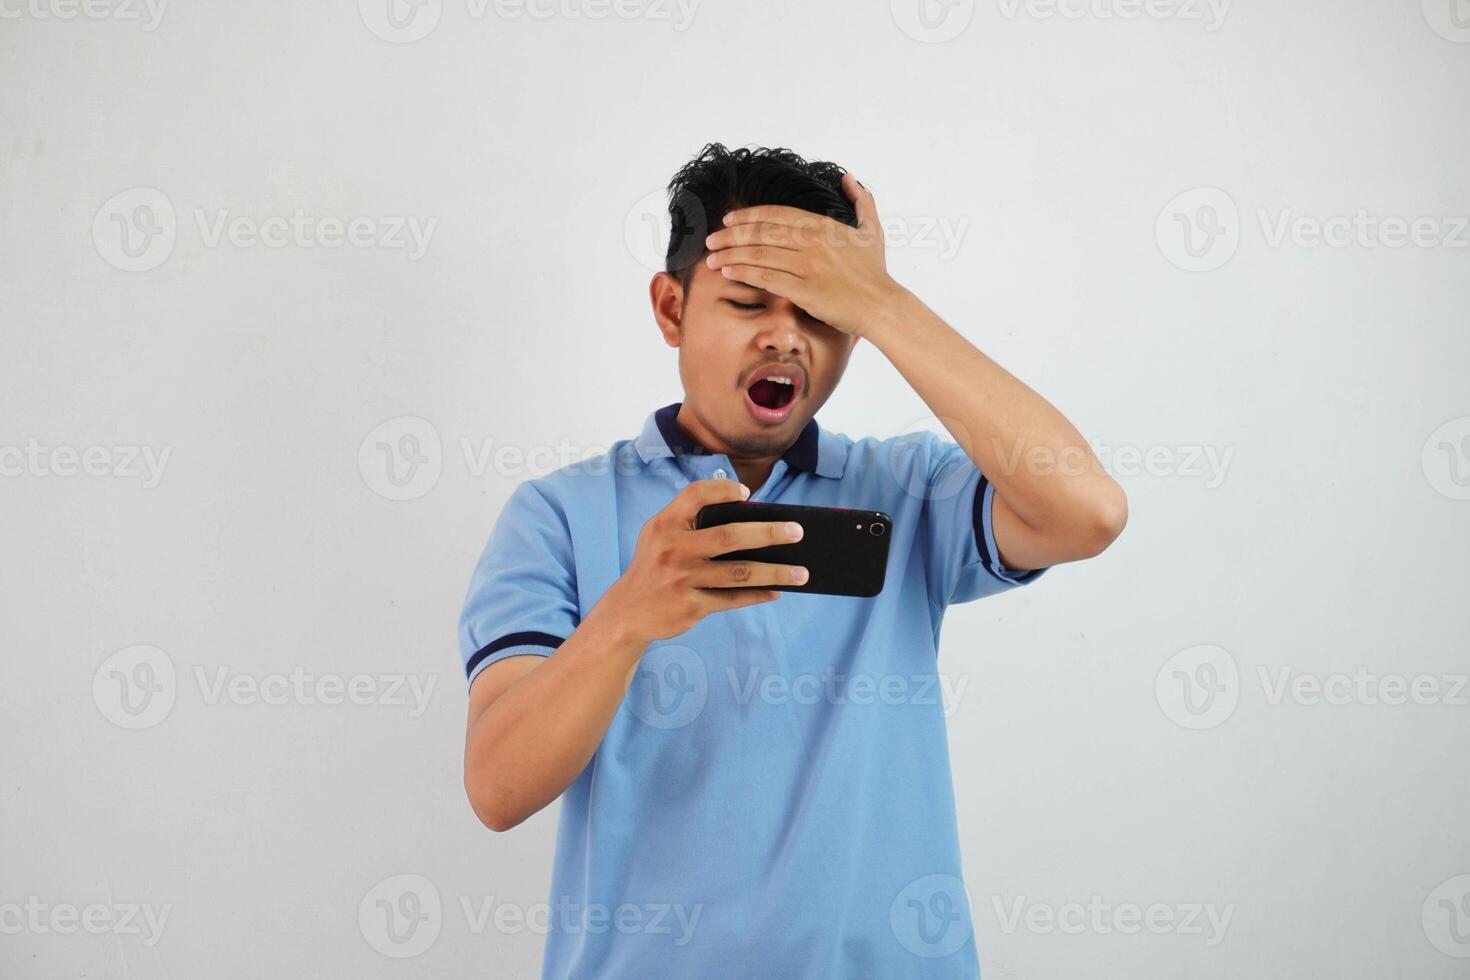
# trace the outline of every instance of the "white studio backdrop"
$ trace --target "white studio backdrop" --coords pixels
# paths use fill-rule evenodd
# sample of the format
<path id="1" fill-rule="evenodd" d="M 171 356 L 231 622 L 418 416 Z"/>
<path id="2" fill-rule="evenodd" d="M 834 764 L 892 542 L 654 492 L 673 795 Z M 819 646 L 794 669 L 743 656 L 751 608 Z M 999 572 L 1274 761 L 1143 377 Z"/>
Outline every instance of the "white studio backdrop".
<path id="1" fill-rule="evenodd" d="M 849 167 L 876 193 L 895 277 L 1075 421 L 1129 492 L 1132 520 L 1112 550 L 1014 593 L 949 610 L 941 654 L 972 921 L 987 978 L 1463 978 L 1470 969 L 1470 652 L 1465 560 L 1470 541 L 1470 114 L 1470 7 L 1462 0 L 988 0 L 773 3 L 655 0 L 338 0 L 329 3 L 0 0 L 0 603 L 0 977 L 537 977 L 556 808 L 501 836 L 479 826 L 460 789 L 465 700 L 454 627 L 474 558 L 515 484 L 634 435 L 650 410 L 682 396 L 646 305 L 665 181 L 707 141 L 784 146 Z M 819 421 L 858 438 L 936 424 L 875 349 L 863 345 Z"/>

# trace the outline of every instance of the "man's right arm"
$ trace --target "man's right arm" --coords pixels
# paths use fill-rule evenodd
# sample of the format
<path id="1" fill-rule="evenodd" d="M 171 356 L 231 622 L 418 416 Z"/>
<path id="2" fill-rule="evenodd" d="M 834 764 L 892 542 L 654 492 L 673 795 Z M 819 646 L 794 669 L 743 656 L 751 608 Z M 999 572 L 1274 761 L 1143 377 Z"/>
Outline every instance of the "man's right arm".
<path id="1" fill-rule="evenodd" d="M 508 656 L 480 670 L 471 687 L 466 741 L 465 788 L 475 813 L 491 830 L 507 831 L 552 802 L 580 775 L 592 758 L 619 707 L 643 653 L 649 643 L 681 634 L 711 613 L 773 600 L 782 594 L 764 586 L 805 582 L 805 570 L 798 566 L 746 561 L 709 562 L 709 558 L 726 552 L 792 542 L 785 522 L 743 522 L 693 530 L 694 515 L 706 504 L 743 499 L 744 488 L 731 480 L 693 481 L 642 528 L 631 565 L 551 655 Z"/>

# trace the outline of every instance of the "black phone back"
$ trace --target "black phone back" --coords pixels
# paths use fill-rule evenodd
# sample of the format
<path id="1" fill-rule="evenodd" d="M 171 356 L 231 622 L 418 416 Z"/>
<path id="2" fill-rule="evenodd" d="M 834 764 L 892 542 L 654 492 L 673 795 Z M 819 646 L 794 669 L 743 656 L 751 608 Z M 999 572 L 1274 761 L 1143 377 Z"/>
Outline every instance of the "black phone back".
<path id="1" fill-rule="evenodd" d="M 803 537 L 794 543 L 728 552 L 712 560 L 747 560 L 798 565 L 808 568 L 809 578 L 804 584 L 765 586 L 771 590 L 865 597 L 876 596 L 883 589 L 892 524 L 888 515 L 879 511 L 744 501 L 734 501 L 703 506 L 696 516 L 695 529 L 748 521 L 794 521 L 802 525 Z"/>

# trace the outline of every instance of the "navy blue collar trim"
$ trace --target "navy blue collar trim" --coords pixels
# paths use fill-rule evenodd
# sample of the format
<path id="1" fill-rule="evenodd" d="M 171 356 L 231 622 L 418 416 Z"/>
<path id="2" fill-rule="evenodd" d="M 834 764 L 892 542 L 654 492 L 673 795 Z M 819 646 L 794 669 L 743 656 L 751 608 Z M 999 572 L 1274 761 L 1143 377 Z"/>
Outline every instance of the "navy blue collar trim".
<path id="1" fill-rule="evenodd" d="M 710 450 L 701 445 L 677 424 L 676 417 L 683 402 L 676 402 L 655 411 L 655 420 L 665 441 L 673 453 L 694 455 L 709 454 Z M 814 473 L 818 465 L 820 432 L 816 420 L 812 419 L 806 425 L 793 445 L 782 456 L 790 468 Z"/>

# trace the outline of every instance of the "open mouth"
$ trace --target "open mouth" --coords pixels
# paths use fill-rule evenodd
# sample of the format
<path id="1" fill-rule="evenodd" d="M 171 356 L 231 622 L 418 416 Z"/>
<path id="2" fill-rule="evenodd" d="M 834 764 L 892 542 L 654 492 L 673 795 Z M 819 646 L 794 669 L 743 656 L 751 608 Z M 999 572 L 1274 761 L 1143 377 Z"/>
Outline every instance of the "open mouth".
<path id="1" fill-rule="evenodd" d="M 786 407 L 795 398 L 796 384 L 794 377 L 789 376 L 775 376 L 758 379 L 747 390 L 751 401 L 763 408 L 774 410 Z"/>
<path id="2" fill-rule="evenodd" d="M 758 422 L 770 425 L 784 423 L 791 415 L 803 386 L 803 374 L 799 368 L 782 364 L 768 364 L 756 370 L 755 375 L 745 390 L 745 401 L 748 412 Z"/>

